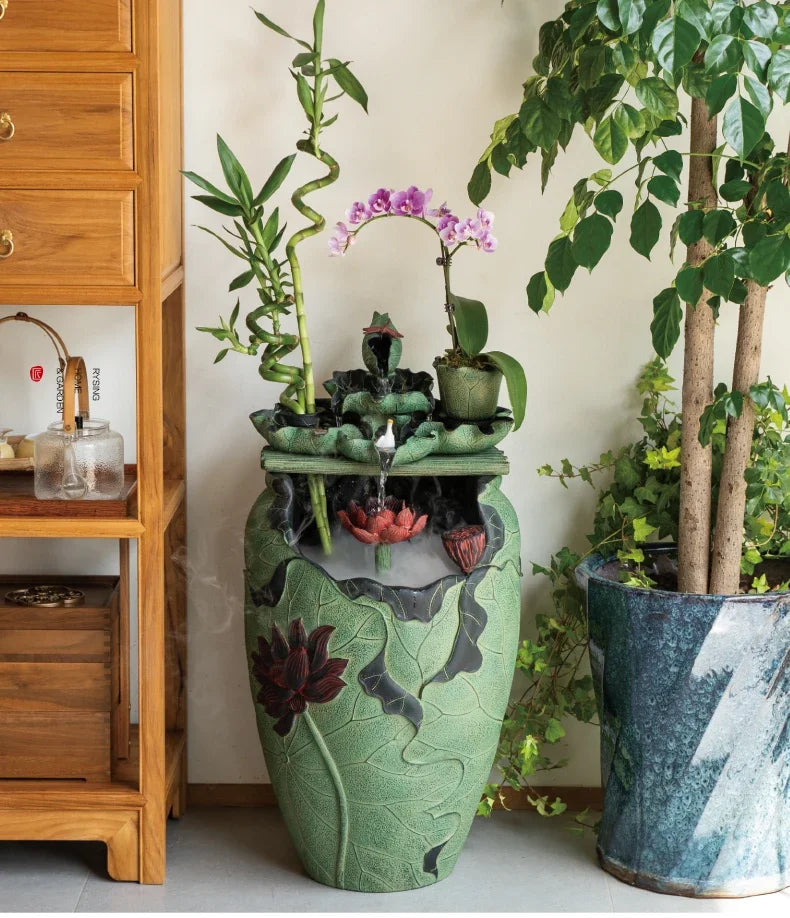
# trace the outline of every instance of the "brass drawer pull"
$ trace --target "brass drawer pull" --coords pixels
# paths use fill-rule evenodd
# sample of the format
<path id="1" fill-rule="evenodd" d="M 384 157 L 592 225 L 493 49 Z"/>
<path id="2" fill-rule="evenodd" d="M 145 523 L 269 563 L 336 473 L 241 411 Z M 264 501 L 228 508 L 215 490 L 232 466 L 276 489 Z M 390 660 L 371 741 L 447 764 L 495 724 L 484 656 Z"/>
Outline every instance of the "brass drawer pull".
<path id="1" fill-rule="evenodd" d="M 15 133 L 15 125 L 9 113 L 4 111 L 0 113 L 0 141 L 8 141 L 12 139 Z"/>
<path id="2" fill-rule="evenodd" d="M 8 6 L 9 0 L 0 0 L 0 20 L 5 16 L 6 10 Z"/>
<path id="3" fill-rule="evenodd" d="M 13 238 L 13 232 L 7 229 L 0 231 L 0 258 L 9 258 L 13 253 L 15 248 Z"/>

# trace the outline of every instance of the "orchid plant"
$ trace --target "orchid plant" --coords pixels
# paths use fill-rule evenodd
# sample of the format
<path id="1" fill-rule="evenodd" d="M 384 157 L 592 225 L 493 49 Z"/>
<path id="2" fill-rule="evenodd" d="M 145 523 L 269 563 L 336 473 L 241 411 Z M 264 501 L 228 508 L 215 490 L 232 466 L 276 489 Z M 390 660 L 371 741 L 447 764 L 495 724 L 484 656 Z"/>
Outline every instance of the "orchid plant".
<path id="1" fill-rule="evenodd" d="M 395 217 L 409 218 L 423 224 L 437 236 L 441 253 L 436 262 L 443 269 L 445 292 L 445 306 L 448 316 L 452 346 L 441 360 L 451 366 L 474 366 L 480 368 L 495 368 L 502 372 L 506 382 L 514 416 L 514 430 L 522 424 L 526 410 L 527 384 L 524 370 L 516 359 L 500 351 L 484 351 L 488 338 L 488 312 L 482 302 L 457 295 L 452 291 L 450 275 L 453 258 L 462 248 L 472 248 L 479 252 L 490 254 L 497 250 L 498 242 L 492 231 L 494 214 L 480 207 L 474 217 L 459 218 L 445 203 L 433 209 L 429 206 L 433 196 L 433 189 L 421 190 L 413 184 L 405 190 L 379 188 L 365 200 L 355 201 L 346 212 L 346 222 L 337 222 L 329 243 L 330 256 L 341 256 L 346 254 L 363 228 L 378 220 Z"/>

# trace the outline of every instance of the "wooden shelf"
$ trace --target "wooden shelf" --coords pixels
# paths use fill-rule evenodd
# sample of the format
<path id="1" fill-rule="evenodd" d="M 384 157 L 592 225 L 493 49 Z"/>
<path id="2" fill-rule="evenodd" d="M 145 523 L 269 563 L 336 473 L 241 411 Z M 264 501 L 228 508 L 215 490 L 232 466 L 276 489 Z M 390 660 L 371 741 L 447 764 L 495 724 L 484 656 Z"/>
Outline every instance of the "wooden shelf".
<path id="1" fill-rule="evenodd" d="M 0 781 L 0 811 L 7 807 L 16 807 L 41 809 L 138 808 L 144 806 L 147 798 L 138 790 L 139 756 L 139 731 L 137 725 L 131 725 L 131 752 L 128 760 L 115 766 L 113 781 L 106 783 L 92 783 L 76 781 L 44 781 L 28 780 L 20 781 L 8 780 Z M 185 736 L 183 731 L 171 731 L 166 734 L 165 753 L 167 797 L 171 793 L 177 782 L 185 749 Z M 2 813 L 0 813 L 0 827 L 2 827 Z"/>
<path id="2" fill-rule="evenodd" d="M 164 516 L 164 528 L 167 529 L 184 501 L 186 489 L 185 482 L 180 480 L 166 480 L 164 484 L 163 514 Z"/>
<path id="3" fill-rule="evenodd" d="M 137 475 L 135 466 L 127 466 L 123 493 L 120 499 L 107 501 L 82 501 L 36 500 L 33 491 L 33 475 L 28 472 L 0 472 L 0 537 L 25 538 L 138 538 L 144 531 L 137 514 Z"/>
<path id="4" fill-rule="evenodd" d="M 18 198 L 19 257 L 30 259 L 30 247 L 23 244 L 35 202 L 58 195 L 86 201 L 99 192 L 121 202 L 101 232 L 89 230 L 93 215 L 88 204 L 79 219 L 65 221 L 56 207 L 46 209 L 46 224 L 66 225 L 72 252 L 65 260 L 42 244 L 40 271 L 25 274 L 13 258 L 8 272 L 0 272 L 0 306 L 132 306 L 135 310 L 137 468 L 130 471 L 122 500 L 103 502 L 36 502 L 31 474 L 14 479 L 0 473 L 0 538 L 96 538 L 118 540 L 120 578 L 130 579 L 130 540 L 137 539 L 137 689 L 141 725 L 134 731 L 132 755 L 106 784 L 56 781 L 0 781 L 0 840 L 101 840 L 108 845 L 108 871 L 114 879 L 160 885 L 165 879 L 166 817 L 181 815 L 186 805 L 186 581 L 180 560 L 186 548 L 185 479 L 186 404 L 183 263 L 182 0 L 103 0 L 92 4 L 108 11 L 115 7 L 128 25 L 130 50 L 107 51 L 105 38 L 89 44 L 103 26 L 89 17 L 72 36 L 71 51 L 62 51 L 59 30 L 32 30 L 30 51 L 3 53 L 4 70 L 59 74 L 58 85 L 78 84 L 86 73 L 135 75 L 131 106 L 119 98 L 118 119 L 131 126 L 134 163 L 109 171 L 91 157 L 97 146 L 86 138 L 85 117 L 74 118 L 58 130 L 73 130 L 73 146 L 85 149 L 75 170 L 61 168 L 63 156 L 40 162 L 19 158 L 19 167 L 0 175 L 0 196 Z M 36 137 L 56 146 L 57 140 L 30 119 L 20 143 Z M 14 15 L 15 29 L 25 29 L 25 17 L 36 15 L 24 2 Z M 101 252 L 108 272 L 97 273 Z M 115 143 L 117 122 L 104 146 Z M 119 666 L 119 682 L 131 676 Z M 65 6 L 76 10 L 78 0 L 67 0 Z M 54 96 L 49 108 L 59 110 Z"/>
<path id="5" fill-rule="evenodd" d="M 29 472 L 0 472 L 0 518 L 7 517 L 65 518 L 70 520 L 125 519 L 136 515 L 137 479 L 136 468 L 128 465 L 125 470 L 124 485 L 120 498 L 116 500 L 38 500 L 34 494 L 34 476 Z"/>
<path id="6" fill-rule="evenodd" d="M 420 461 L 392 467 L 388 475 L 395 477 L 426 476 L 452 476 L 505 475 L 509 473 L 509 463 L 503 452 L 495 447 L 479 453 L 453 456 L 430 456 Z M 268 471 L 276 472 L 334 475 L 379 476 L 380 466 L 360 463 L 340 457 L 309 456 L 282 452 L 265 447 L 262 452 L 262 467 Z"/>

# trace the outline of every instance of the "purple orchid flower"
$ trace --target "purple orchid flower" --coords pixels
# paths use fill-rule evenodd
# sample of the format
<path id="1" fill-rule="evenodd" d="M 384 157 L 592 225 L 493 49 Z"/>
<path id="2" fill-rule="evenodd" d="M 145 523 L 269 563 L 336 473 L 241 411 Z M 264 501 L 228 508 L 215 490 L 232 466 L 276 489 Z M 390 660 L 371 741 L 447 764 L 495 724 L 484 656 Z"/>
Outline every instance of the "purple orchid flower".
<path id="1" fill-rule="evenodd" d="M 440 220 L 445 217 L 451 215 L 451 210 L 445 201 L 439 208 L 430 209 L 426 211 L 426 216 L 434 218 L 439 218 Z"/>
<path id="2" fill-rule="evenodd" d="M 457 228 L 460 222 L 458 217 L 450 214 L 441 219 L 437 225 L 437 229 L 441 240 L 444 245 L 448 247 L 456 245 L 460 241 L 457 232 Z"/>
<path id="3" fill-rule="evenodd" d="M 423 192 L 413 185 L 406 190 L 397 192 L 391 196 L 392 212 L 398 215 L 420 217 L 424 215 L 426 203 L 430 200 L 432 193 L 431 189 Z"/>
<path id="4" fill-rule="evenodd" d="M 329 240 L 329 245 L 330 255 L 335 256 L 344 255 L 348 249 L 355 241 L 355 234 L 342 222 L 338 222 L 336 225 L 332 235 Z"/>
<path id="5" fill-rule="evenodd" d="M 373 215 L 390 213 L 391 209 L 391 191 L 384 188 L 379 188 L 376 192 L 369 197 L 368 201 L 369 209 Z"/>
<path id="6" fill-rule="evenodd" d="M 485 231 L 478 220 L 471 218 L 466 218 L 457 224 L 456 229 L 456 234 L 459 241 L 464 242 L 472 240 L 477 240 L 481 239 Z"/>
<path id="7" fill-rule="evenodd" d="M 490 232 L 486 232 L 477 243 L 477 246 L 480 251 L 487 253 L 493 253 L 498 248 L 498 240 Z"/>
<path id="8" fill-rule="evenodd" d="M 349 222 L 353 225 L 361 224 L 372 216 L 372 210 L 365 202 L 357 201 L 352 204 L 350 208 L 346 212 L 346 216 Z"/>
<path id="9" fill-rule="evenodd" d="M 494 214 L 480 207 L 477 212 L 477 220 L 484 230 L 490 230 L 494 222 Z"/>

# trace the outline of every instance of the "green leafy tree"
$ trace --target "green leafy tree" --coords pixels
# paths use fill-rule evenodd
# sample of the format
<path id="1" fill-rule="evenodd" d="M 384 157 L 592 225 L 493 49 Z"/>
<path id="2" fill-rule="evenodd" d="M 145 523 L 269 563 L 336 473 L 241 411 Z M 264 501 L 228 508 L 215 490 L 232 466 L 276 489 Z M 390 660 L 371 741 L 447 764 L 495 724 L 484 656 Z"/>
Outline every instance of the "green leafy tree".
<path id="1" fill-rule="evenodd" d="M 231 293 L 255 285 L 258 304 L 246 317 L 247 340 L 236 326 L 241 306 L 238 299 L 228 320 L 221 317 L 219 327 L 200 327 L 223 344 L 214 362 L 219 362 L 231 351 L 260 358 L 259 373 L 264 380 L 285 385 L 278 402 L 285 409 L 299 415 L 315 413 L 315 386 L 302 273 L 297 248 L 300 243 L 324 231 L 325 219 L 304 201 L 307 195 L 332 185 L 339 177 L 339 165 L 321 145 L 321 133 L 337 120 L 338 114 L 328 115 L 326 105 L 346 95 L 367 110 L 368 96 L 346 62 L 324 56 L 323 43 L 325 0 L 318 0 L 314 11 L 312 42 L 295 38 L 260 12 L 254 12 L 258 21 L 277 34 L 295 42 L 302 49 L 293 60 L 291 74 L 295 82 L 297 96 L 308 122 L 307 135 L 296 143 L 297 151 L 315 158 L 327 172 L 293 191 L 291 205 L 310 222 L 285 240 L 285 227 L 277 206 L 266 216 L 265 206 L 286 180 L 297 154 L 292 154 L 281 160 L 256 194 L 244 168 L 222 137 L 217 137 L 218 154 L 227 190 L 222 190 L 195 172 L 184 172 L 186 177 L 206 193 L 194 197 L 211 210 L 232 219 L 232 226 L 224 226 L 221 233 L 201 226 L 246 265 L 243 271 L 229 283 Z M 331 545 L 323 477 L 308 476 L 312 504 L 324 549 L 329 554 Z M 301 367 L 288 363 L 289 356 L 298 349 L 301 356 Z M 286 332 L 282 321 L 293 314 L 296 328 Z"/>
<path id="2" fill-rule="evenodd" d="M 679 590 L 696 593 L 732 593 L 738 590 L 740 556 L 748 489 L 747 472 L 758 405 L 753 396 L 758 383 L 767 288 L 790 269 L 790 159 L 766 127 L 770 113 L 790 101 L 790 4 L 725 0 L 569 0 L 561 16 L 541 26 L 533 74 L 526 81 L 520 111 L 500 120 L 468 186 L 471 199 L 478 204 L 489 193 L 492 171 L 505 176 L 524 165 L 531 154 L 540 154 L 544 189 L 554 162 L 580 126 L 586 133 L 603 161 L 601 170 L 579 180 L 560 220 L 560 233 L 550 244 L 543 268 L 527 284 L 528 303 L 535 312 L 548 312 L 558 291 L 565 293 L 580 266 L 592 271 L 606 254 L 625 203 L 621 188 L 627 179 L 635 180 L 636 193 L 628 240 L 638 254 L 650 259 L 666 225 L 672 250 L 679 239 L 686 247 L 686 258 L 670 285 L 656 295 L 651 329 L 656 352 L 664 358 L 672 351 L 686 322 L 682 409 L 684 420 L 680 458 L 682 469 L 679 500 Z M 732 383 L 725 399 L 713 395 L 713 351 L 716 318 L 731 303 L 740 313 Z M 703 418 L 727 405 L 727 426 L 719 500 L 714 502 L 713 451 Z M 681 97 L 690 97 L 690 120 L 681 113 Z M 687 171 L 687 195 L 681 188 Z"/>

